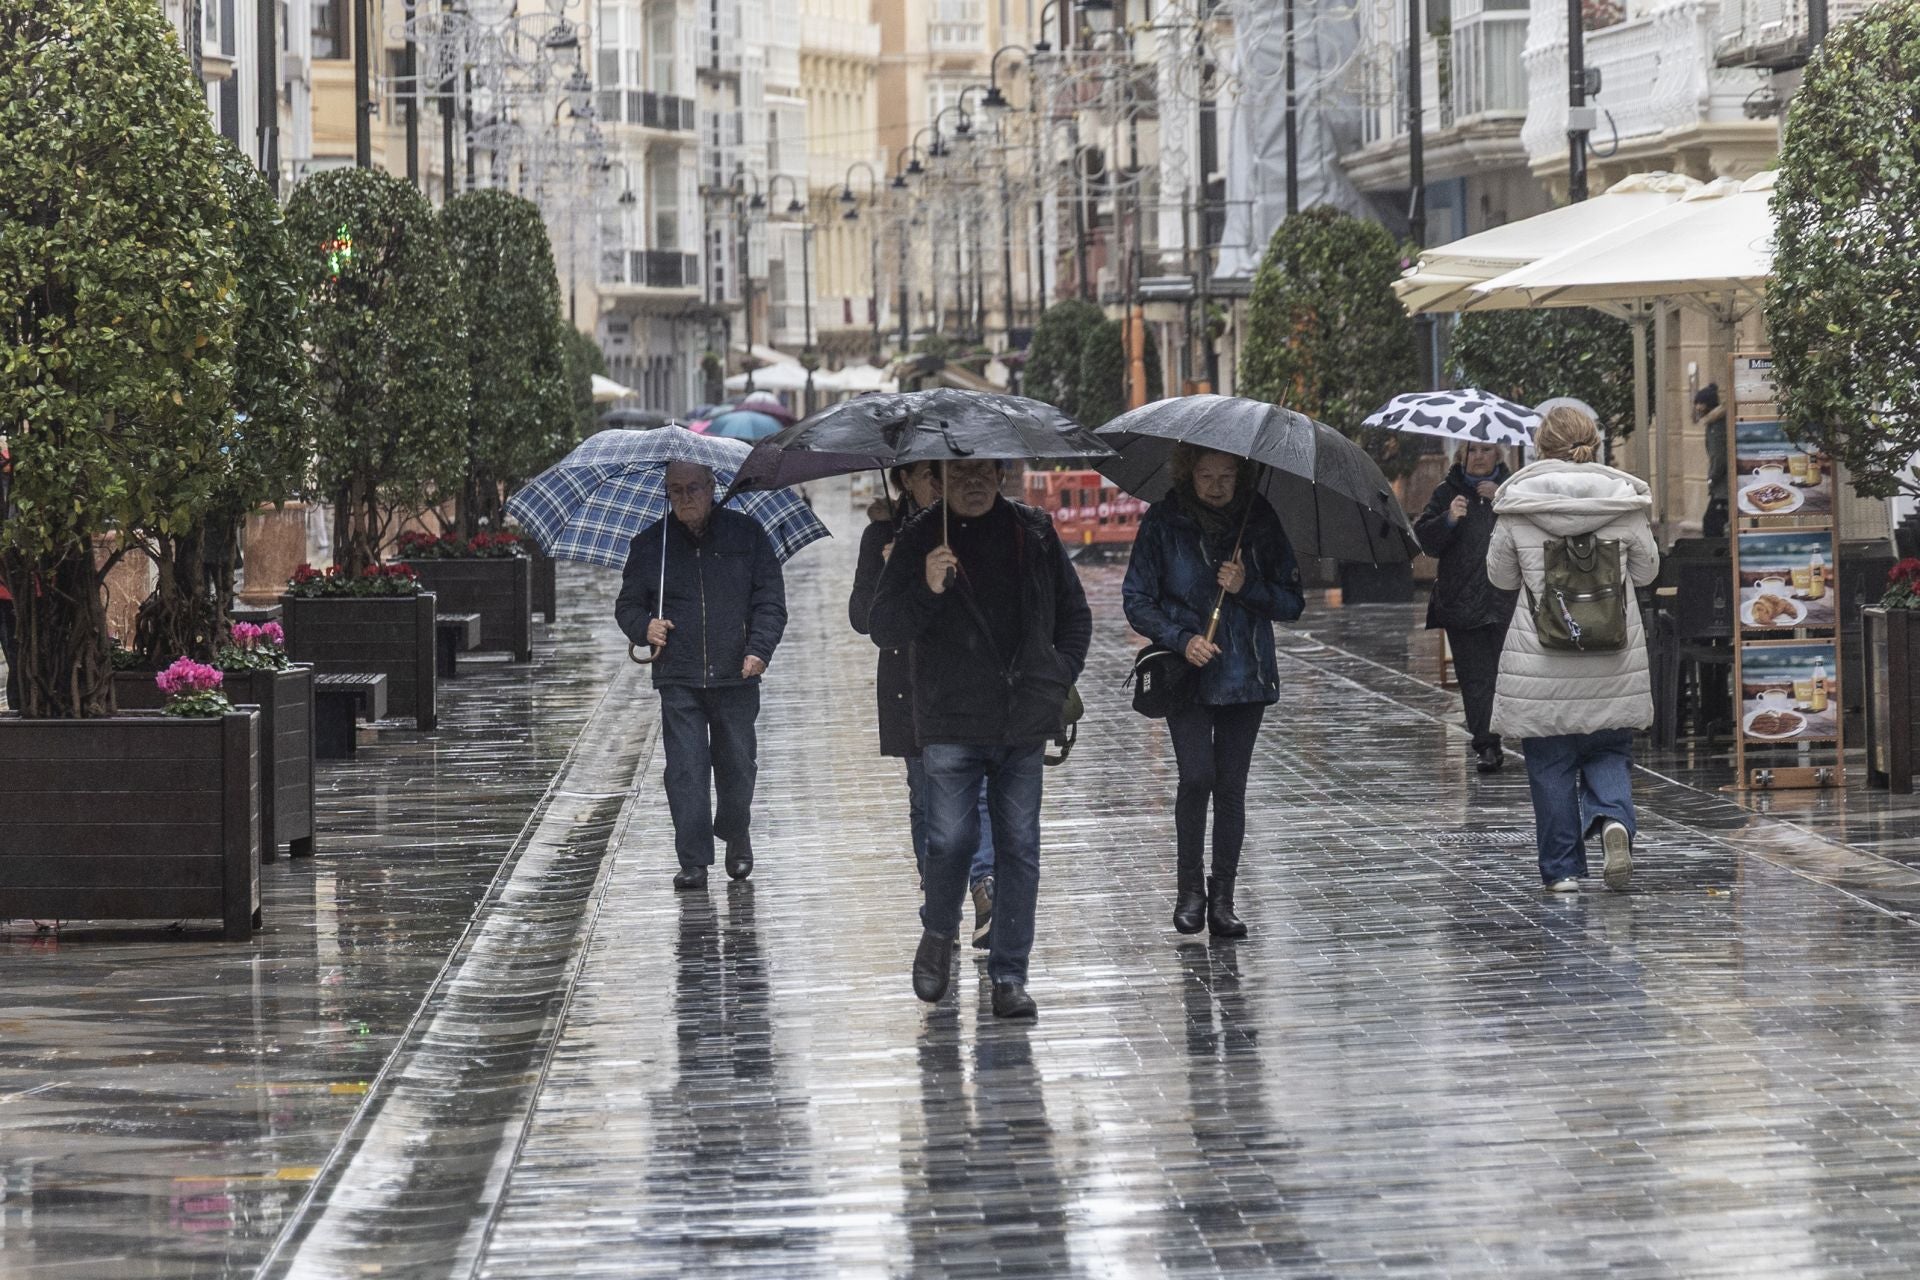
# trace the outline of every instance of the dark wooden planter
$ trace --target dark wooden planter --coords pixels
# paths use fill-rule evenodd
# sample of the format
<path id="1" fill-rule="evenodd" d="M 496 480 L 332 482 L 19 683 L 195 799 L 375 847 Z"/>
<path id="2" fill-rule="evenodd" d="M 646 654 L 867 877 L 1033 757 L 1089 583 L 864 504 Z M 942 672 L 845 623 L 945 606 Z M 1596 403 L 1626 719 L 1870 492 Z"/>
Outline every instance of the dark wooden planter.
<path id="1" fill-rule="evenodd" d="M 273 862 L 280 846 L 285 844 L 291 857 L 308 856 L 314 852 L 314 695 L 312 667 L 297 665 L 285 671 L 232 671 L 225 673 L 223 690 L 232 703 L 260 708 L 260 780 L 262 800 L 262 859 Z M 122 710 L 158 709 L 164 702 L 151 673 L 121 671 L 115 674 L 116 705 Z"/>
<path id="2" fill-rule="evenodd" d="M 0 918 L 151 920 L 219 919 L 228 940 L 247 940 L 259 923 L 261 839 L 259 713 L 249 709 L 205 720 L 133 714 L 90 720 L 27 720 L 0 714 Z"/>
<path id="3" fill-rule="evenodd" d="M 1862 610 L 1867 768 L 1870 785 L 1905 794 L 1912 792 L 1916 761 L 1920 761 L 1920 625 L 1914 611 L 1873 607 Z"/>
<path id="4" fill-rule="evenodd" d="M 530 549 L 532 572 L 532 608 L 543 615 L 544 620 L 551 625 L 557 618 L 557 561 L 536 549 Z"/>
<path id="5" fill-rule="evenodd" d="M 532 562 L 524 556 L 500 558 L 402 560 L 417 573 L 423 586 L 436 595 L 440 613 L 481 615 L 480 651 L 507 651 L 518 663 L 532 660 Z"/>
<path id="6" fill-rule="evenodd" d="M 391 716 L 415 718 L 419 730 L 432 731 L 437 725 L 435 654 L 435 595 L 429 591 L 410 597 L 280 597 L 288 652 L 293 661 L 311 664 L 316 674 L 380 673 L 387 676 L 387 707 Z"/>

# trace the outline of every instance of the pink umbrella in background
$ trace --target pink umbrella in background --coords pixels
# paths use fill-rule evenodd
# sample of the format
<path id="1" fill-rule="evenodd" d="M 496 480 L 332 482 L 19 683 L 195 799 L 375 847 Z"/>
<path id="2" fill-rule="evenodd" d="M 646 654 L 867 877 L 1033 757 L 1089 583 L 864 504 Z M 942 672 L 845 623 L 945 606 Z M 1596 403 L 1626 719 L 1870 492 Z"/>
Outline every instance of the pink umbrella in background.
<path id="1" fill-rule="evenodd" d="M 755 391 L 742 398 L 736 405 L 737 409 L 761 413 L 774 417 L 789 425 L 798 420 L 798 415 L 779 400 L 773 393 L 765 391 Z"/>

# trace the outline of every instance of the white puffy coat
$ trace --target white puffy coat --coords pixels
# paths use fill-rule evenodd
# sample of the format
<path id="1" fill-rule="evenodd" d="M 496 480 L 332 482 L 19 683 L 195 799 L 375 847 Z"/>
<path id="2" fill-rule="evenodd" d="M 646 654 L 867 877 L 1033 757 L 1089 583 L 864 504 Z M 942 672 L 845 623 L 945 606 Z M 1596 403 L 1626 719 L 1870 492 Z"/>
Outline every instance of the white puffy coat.
<path id="1" fill-rule="evenodd" d="M 1493 506 L 1497 519 L 1487 558 L 1487 576 L 1494 586 L 1508 591 L 1524 585 L 1536 598 L 1543 592 L 1545 544 L 1549 539 L 1590 533 L 1621 543 L 1624 569 L 1634 587 L 1650 584 L 1658 572 L 1659 554 L 1650 525 L 1651 497 L 1646 482 L 1601 464 L 1543 460 L 1519 470 L 1499 488 Z M 1637 599 L 1628 597 L 1628 644 L 1624 650 L 1593 654 L 1545 649 L 1539 642 L 1527 593 L 1521 593 L 1501 656 L 1491 723 L 1492 731 L 1510 738 L 1544 737 L 1649 726 L 1653 715 L 1647 654 Z"/>

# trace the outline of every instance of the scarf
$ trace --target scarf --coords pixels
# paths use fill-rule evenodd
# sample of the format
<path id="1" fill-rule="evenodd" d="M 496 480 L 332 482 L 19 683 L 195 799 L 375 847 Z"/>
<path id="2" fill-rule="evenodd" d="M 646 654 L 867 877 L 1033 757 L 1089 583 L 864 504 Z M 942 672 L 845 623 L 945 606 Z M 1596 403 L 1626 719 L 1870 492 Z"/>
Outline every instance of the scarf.
<path id="1" fill-rule="evenodd" d="M 1180 510 L 1194 520 L 1200 527 L 1204 548 L 1211 559 L 1222 563 L 1231 557 L 1236 543 L 1242 532 L 1247 513 L 1253 498 L 1251 486 L 1236 491 L 1234 499 L 1223 508 L 1215 508 L 1200 500 L 1190 489 L 1183 487 L 1175 491 Z"/>

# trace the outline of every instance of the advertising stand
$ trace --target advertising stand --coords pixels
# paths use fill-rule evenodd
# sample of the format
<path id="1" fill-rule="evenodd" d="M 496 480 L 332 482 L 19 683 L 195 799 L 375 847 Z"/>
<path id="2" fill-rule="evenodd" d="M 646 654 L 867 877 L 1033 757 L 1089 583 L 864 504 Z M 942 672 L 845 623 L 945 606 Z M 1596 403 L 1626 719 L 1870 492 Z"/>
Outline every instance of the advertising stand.
<path id="1" fill-rule="evenodd" d="M 1837 581 L 1836 476 L 1831 458 L 1791 441 L 1779 416 L 1770 357 L 1764 352 L 1743 352 L 1733 355 L 1732 394 L 1726 426 L 1735 610 L 1734 674 L 1737 706 L 1735 771 L 1740 789 L 1822 788 L 1843 786 L 1844 733 Z"/>

